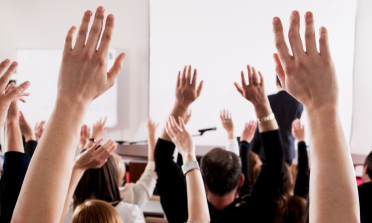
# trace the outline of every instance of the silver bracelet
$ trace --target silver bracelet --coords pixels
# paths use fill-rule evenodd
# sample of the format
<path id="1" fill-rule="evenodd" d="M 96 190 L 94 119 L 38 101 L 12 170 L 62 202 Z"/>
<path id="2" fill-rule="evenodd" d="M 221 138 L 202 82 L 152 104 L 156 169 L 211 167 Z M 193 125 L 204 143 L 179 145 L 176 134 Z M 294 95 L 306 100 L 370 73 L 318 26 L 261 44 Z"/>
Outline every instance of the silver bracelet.
<path id="1" fill-rule="evenodd" d="M 183 165 L 182 166 L 182 170 L 185 176 L 189 171 L 190 171 L 194 169 L 200 169 L 199 165 L 197 161 L 192 161 L 187 163 Z"/>

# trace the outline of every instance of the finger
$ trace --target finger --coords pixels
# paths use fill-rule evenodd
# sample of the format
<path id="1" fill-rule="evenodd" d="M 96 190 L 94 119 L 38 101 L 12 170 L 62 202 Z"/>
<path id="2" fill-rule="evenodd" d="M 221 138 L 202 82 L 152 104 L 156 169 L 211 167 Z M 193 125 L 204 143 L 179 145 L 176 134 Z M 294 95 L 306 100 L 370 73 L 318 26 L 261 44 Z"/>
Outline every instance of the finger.
<path id="1" fill-rule="evenodd" d="M 180 76 L 181 74 L 179 70 L 178 74 L 177 83 L 177 87 L 180 86 L 181 82 Z"/>
<path id="2" fill-rule="evenodd" d="M 253 82 L 251 83 L 255 84 L 258 83 L 258 79 L 256 71 L 254 67 L 252 67 L 252 78 Z"/>
<path id="3" fill-rule="evenodd" d="M 175 137 L 173 132 L 170 127 L 169 122 L 166 122 L 166 131 L 170 138 L 173 139 Z"/>
<path id="4" fill-rule="evenodd" d="M 13 88 L 14 86 L 14 82 L 12 82 L 6 87 L 5 91 L 5 95 L 9 93 Z"/>
<path id="5" fill-rule="evenodd" d="M 300 28 L 300 19 L 299 12 L 295 10 L 293 11 L 292 11 L 290 19 L 290 27 L 288 35 L 289 40 L 292 51 L 295 58 L 298 57 L 303 57 L 304 55 L 303 45 L 302 42 L 301 37 L 299 32 Z"/>
<path id="6" fill-rule="evenodd" d="M 174 117 L 174 116 L 171 117 L 173 124 L 174 122 L 174 126 L 172 126 L 178 130 L 178 131 L 182 132 L 182 128 L 178 125 L 175 118 Z"/>
<path id="7" fill-rule="evenodd" d="M 229 119 L 232 119 L 232 112 L 229 112 Z"/>
<path id="8" fill-rule="evenodd" d="M 220 117 L 222 121 L 224 120 L 223 111 L 224 110 L 220 110 Z"/>
<path id="9" fill-rule="evenodd" d="M 183 117 L 178 117 L 181 129 L 184 131 L 186 131 L 185 124 L 182 118 Z"/>
<path id="10" fill-rule="evenodd" d="M 105 29 L 102 36 L 100 45 L 98 50 L 98 54 L 99 54 L 105 58 L 108 59 L 108 56 L 112 39 L 113 34 L 114 30 L 114 24 L 115 18 L 113 14 L 109 14 L 106 20 Z"/>
<path id="11" fill-rule="evenodd" d="M 19 64 L 15 61 L 11 63 L 11 64 L 5 72 L 1 77 L 0 80 L 0 90 L 3 91 L 3 90 L 6 89 L 7 84 L 8 86 L 9 81 L 13 74 L 15 72 L 18 65 Z"/>
<path id="12" fill-rule="evenodd" d="M 234 84 L 236 88 L 241 95 L 243 95 L 243 90 L 239 85 L 239 84 L 235 82 Z"/>
<path id="13" fill-rule="evenodd" d="M 103 140 L 104 139 L 99 139 L 98 141 L 91 146 L 88 150 L 91 151 L 95 151 L 96 149 L 100 144 Z"/>
<path id="14" fill-rule="evenodd" d="M 192 109 L 190 109 L 187 116 L 190 117 L 192 114 Z"/>
<path id="15" fill-rule="evenodd" d="M 285 73 L 280 59 L 278 54 L 275 53 L 273 56 L 276 66 L 276 73 L 278 77 L 283 88 L 286 89 L 285 78 Z"/>
<path id="16" fill-rule="evenodd" d="M 26 100 L 22 98 L 18 99 L 24 103 L 26 102 Z"/>
<path id="17" fill-rule="evenodd" d="M 194 88 L 196 87 L 197 77 L 197 69 L 195 69 L 194 72 L 191 85 L 192 85 L 193 89 Z"/>
<path id="18" fill-rule="evenodd" d="M 65 39 L 65 43 L 63 52 L 64 54 L 69 52 L 73 49 L 72 48 L 73 37 L 76 30 L 76 27 L 74 26 L 72 26 L 69 30 Z"/>
<path id="19" fill-rule="evenodd" d="M 244 73 L 245 72 L 241 71 L 241 81 L 243 89 L 246 85 L 247 85 L 245 80 Z"/>
<path id="20" fill-rule="evenodd" d="M 126 54 L 124 53 L 120 53 L 116 58 L 114 63 L 110 69 L 108 73 L 108 83 L 112 86 L 114 85 L 117 78 L 123 66 L 124 58 L 125 60 Z"/>
<path id="21" fill-rule="evenodd" d="M 247 65 L 248 75 L 249 86 L 250 85 L 254 84 L 253 83 L 253 78 L 252 71 L 250 65 Z"/>
<path id="22" fill-rule="evenodd" d="M 107 141 L 107 142 L 96 150 L 95 151 L 96 155 L 100 157 L 107 157 L 107 158 L 111 155 L 108 152 L 114 144 L 114 142 L 110 140 Z"/>
<path id="23" fill-rule="evenodd" d="M 99 6 L 96 11 L 95 16 L 89 35 L 86 46 L 84 49 L 92 53 L 96 51 L 98 42 L 102 31 L 104 17 L 104 13 L 105 9 L 101 6 Z"/>
<path id="24" fill-rule="evenodd" d="M 264 84 L 264 79 L 260 71 L 258 71 L 258 74 L 260 78 L 260 86 L 262 86 L 263 88 Z"/>
<path id="25" fill-rule="evenodd" d="M 107 120 L 107 116 L 105 116 L 105 119 L 104 117 L 103 121 L 101 125 L 104 126 Z"/>
<path id="26" fill-rule="evenodd" d="M 314 24 L 314 20 L 312 12 L 306 12 L 305 15 L 305 38 L 306 52 L 308 55 L 317 53 L 316 43 L 315 36 Z"/>
<path id="27" fill-rule="evenodd" d="M 192 68 L 190 64 L 189 66 L 186 79 L 188 85 L 190 85 L 191 81 L 191 72 Z"/>
<path id="28" fill-rule="evenodd" d="M 181 81 L 181 85 L 185 85 L 187 81 L 186 82 L 186 78 L 187 66 L 185 66 L 182 74 Z"/>
<path id="29" fill-rule="evenodd" d="M 88 10 L 84 13 L 84 15 L 82 19 L 76 39 L 76 43 L 75 44 L 74 49 L 79 49 L 79 50 L 84 48 L 88 32 L 89 25 L 92 14 L 93 15 L 92 11 Z"/>
<path id="30" fill-rule="evenodd" d="M 197 97 L 199 97 L 202 90 L 204 80 L 203 82 L 202 80 L 199 84 L 199 85 L 196 91 L 197 95 Z"/>
<path id="31" fill-rule="evenodd" d="M 40 124 L 40 128 L 43 129 L 44 125 L 45 125 L 46 121 L 42 121 Z"/>
<path id="32" fill-rule="evenodd" d="M 0 75 L 2 75 L 5 71 L 8 66 L 9 66 L 10 60 L 8 59 L 6 59 L 0 63 Z"/>
<path id="33" fill-rule="evenodd" d="M 24 115 L 23 114 L 21 110 L 19 116 L 20 114 L 20 118 L 24 119 Z"/>
<path id="34" fill-rule="evenodd" d="M 273 20 L 273 29 L 275 42 L 275 46 L 277 50 L 281 60 L 282 60 L 284 64 L 289 64 L 291 60 L 291 55 L 289 54 L 289 50 L 285 41 L 283 29 L 282 24 L 279 18 L 277 17 L 276 16 Z"/>
<path id="35" fill-rule="evenodd" d="M 325 27 L 321 27 L 319 31 L 320 31 L 319 45 L 320 53 L 323 56 L 330 56 L 330 51 L 328 39 L 328 32 L 326 28 Z"/>
<path id="36" fill-rule="evenodd" d="M 30 86 L 30 82 L 27 81 L 23 83 L 19 86 L 11 90 L 6 96 L 7 100 L 12 101 L 18 97 Z"/>
<path id="37" fill-rule="evenodd" d="M 253 127 L 255 131 L 257 127 L 257 122 L 253 121 Z"/>

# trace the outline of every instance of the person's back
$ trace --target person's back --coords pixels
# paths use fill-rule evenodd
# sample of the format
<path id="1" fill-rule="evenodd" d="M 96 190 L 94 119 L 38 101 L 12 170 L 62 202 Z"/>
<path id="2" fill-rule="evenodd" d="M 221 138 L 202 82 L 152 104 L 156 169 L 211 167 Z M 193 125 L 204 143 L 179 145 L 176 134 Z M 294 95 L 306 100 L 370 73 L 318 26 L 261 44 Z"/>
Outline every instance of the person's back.
<path id="1" fill-rule="evenodd" d="M 359 198 L 360 210 L 360 214 L 361 222 L 372 222 L 372 211 L 371 213 L 372 207 L 372 152 L 370 152 L 365 161 L 362 180 L 363 178 L 363 184 L 358 187 Z"/>
<path id="2" fill-rule="evenodd" d="M 273 112 L 277 120 L 282 141 L 284 152 L 284 159 L 287 163 L 291 165 L 292 161 L 295 157 L 294 137 L 293 137 L 291 132 L 292 126 L 292 122 L 296 119 L 301 117 L 303 110 L 303 105 L 285 91 L 281 89 L 280 82 L 277 81 L 277 86 L 280 92 L 268 96 L 269 101 Z M 257 130 L 251 144 L 252 148 L 252 151 L 256 152 L 260 157 L 260 158 L 264 160 L 264 155 L 262 149 L 262 144 L 260 139 L 258 130 Z"/>

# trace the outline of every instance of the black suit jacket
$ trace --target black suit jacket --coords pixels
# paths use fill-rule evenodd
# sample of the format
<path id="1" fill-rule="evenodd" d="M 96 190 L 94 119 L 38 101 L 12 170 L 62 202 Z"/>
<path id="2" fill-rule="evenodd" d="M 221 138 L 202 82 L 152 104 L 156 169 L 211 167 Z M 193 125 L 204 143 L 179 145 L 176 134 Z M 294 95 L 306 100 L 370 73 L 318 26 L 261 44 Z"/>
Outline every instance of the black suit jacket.
<path id="1" fill-rule="evenodd" d="M 361 223 L 370 222 L 372 222 L 372 211 L 371 213 L 372 207 L 372 202 L 371 204 L 372 198 L 372 182 L 368 182 L 370 183 L 365 183 L 359 186 L 358 189 L 359 197 L 360 209 L 360 213 Z"/>
<path id="2" fill-rule="evenodd" d="M 303 111 L 303 105 L 285 91 L 280 91 L 276 94 L 270 95 L 268 96 L 269 102 L 278 124 L 282 141 L 284 152 L 284 160 L 291 162 L 290 161 L 295 158 L 294 138 L 291 131 L 292 127 L 292 123 L 296 118 L 300 118 Z M 257 128 L 253 139 L 251 143 L 252 151 L 256 152 L 260 157 L 263 161 L 265 158 L 263 153 L 261 140 L 259 134 L 258 128 Z"/>

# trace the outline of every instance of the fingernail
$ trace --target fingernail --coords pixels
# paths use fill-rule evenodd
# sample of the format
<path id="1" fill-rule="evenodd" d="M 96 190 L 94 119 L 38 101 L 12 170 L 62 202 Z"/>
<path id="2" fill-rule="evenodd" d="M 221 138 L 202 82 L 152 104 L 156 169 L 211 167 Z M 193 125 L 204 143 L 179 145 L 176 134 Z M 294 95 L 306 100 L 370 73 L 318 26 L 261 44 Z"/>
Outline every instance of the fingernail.
<path id="1" fill-rule="evenodd" d="M 92 15 L 92 12 L 89 10 L 88 9 L 85 13 L 85 15 L 90 16 Z"/>
<path id="2" fill-rule="evenodd" d="M 97 11 L 101 13 L 105 11 L 104 7 L 101 6 L 97 8 Z"/>
<path id="3" fill-rule="evenodd" d="M 111 14 L 106 18 L 109 20 L 114 20 L 115 18 L 113 14 Z"/>
<path id="4" fill-rule="evenodd" d="M 298 11 L 294 10 L 293 12 L 292 10 L 291 16 L 293 16 L 298 15 Z"/>
<path id="5" fill-rule="evenodd" d="M 121 60 L 122 64 L 123 63 L 126 56 L 126 54 L 123 54 Z"/>
<path id="6" fill-rule="evenodd" d="M 15 61 L 13 62 L 12 63 L 13 66 L 15 66 L 19 64 Z"/>
<path id="7" fill-rule="evenodd" d="M 305 14 L 305 18 L 311 17 L 312 15 L 312 13 L 310 12 L 306 12 Z"/>
<path id="8" fill-rule="evenodd" d="M 26 86 L 29 86 L 30 84 L 29 80 L 28 82 L 27 80 L 25 83 Z"/>
<path id="9" fill-rule="evenodd" d="M 274 17 L 273 20 L 273 22 L 272 22 L 274 25 L 278 23 L 279 19 L 276 17 Z"/>
<path id="10" fill-rule="evenodd" d="M 9 59 L 5 59 L 4 62 L 5 63 L 9 63 L 11 61 Z"/>

